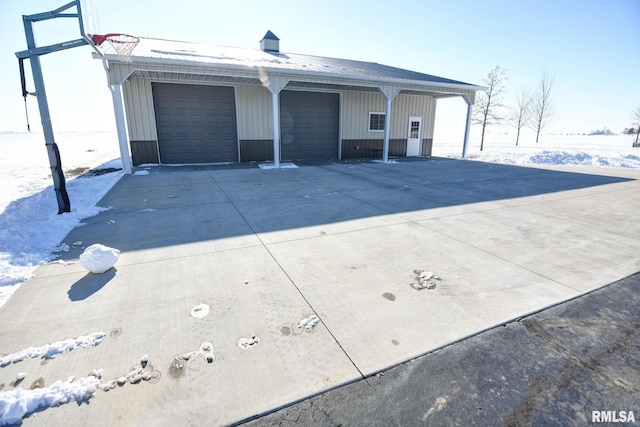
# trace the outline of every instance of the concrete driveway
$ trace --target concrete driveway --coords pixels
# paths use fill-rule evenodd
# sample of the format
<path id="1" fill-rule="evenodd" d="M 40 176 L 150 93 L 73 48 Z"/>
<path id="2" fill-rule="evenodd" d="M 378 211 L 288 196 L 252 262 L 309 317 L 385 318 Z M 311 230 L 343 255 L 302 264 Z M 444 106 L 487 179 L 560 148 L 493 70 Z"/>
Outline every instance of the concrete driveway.
<path id="1" fill-rule="evenodd" d="M 640 270 L 640 170 L 573 168 L 529 168 L 444 159 L 424 159 L 394 163 L 352 162 L 302 164 L 296 169 L 260 169 L 254 165 L 149 168 L 149 175 L 124 176 L 99 204 L 110 208 L 73 230 L 65 240 L 72 248 L 61 256 L 64 262 L 45 265 L 0 310 L 0 355 L 94 333 L 105 334 L 98 345 L 75 349 L 53 358 L 31 358 L 0 368 L 2 391 L 13 390 L 18 372 L 27 373 L 19 387 L 37 389 L 102 369 L 101 384 L 115 384 L 109 391 L 97 389 L 90 400 L 39 411 L 24 420 L 24 425 L 224 425 L 238 422 L 371 375 L 474 334 L 608 284 Z M 123 251 L 115 268 L 102 275 L 87 273 L 76 261 L 83 248 L 97 242 Z M 128 377 L 133 371 L 144 375 L 143 379 Z"/>

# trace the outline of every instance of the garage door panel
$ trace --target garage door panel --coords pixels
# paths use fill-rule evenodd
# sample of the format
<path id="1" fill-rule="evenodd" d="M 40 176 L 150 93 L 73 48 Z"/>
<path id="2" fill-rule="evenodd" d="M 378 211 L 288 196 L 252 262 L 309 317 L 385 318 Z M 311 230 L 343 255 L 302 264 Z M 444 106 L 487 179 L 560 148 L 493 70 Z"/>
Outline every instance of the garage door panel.
<path id="1" fill-rule="evenodd" d="M 200 163 L 233 162 L 238 161 L 237 146 L 237 126 L 235 112 L 235 93 L 233 87 L 225 87 L 160 83 L 152 83 L 160 159 L 161 163 Z"/>
<path id="2" fill-rule="evenodd" d="M 338 153 L 339 125 L 339 94 L 296 91 L 282 91 L 280 99 L 281 117 L 281 156 L 283 160 L 312 159 L 323 159 L 336 158 Z"/>

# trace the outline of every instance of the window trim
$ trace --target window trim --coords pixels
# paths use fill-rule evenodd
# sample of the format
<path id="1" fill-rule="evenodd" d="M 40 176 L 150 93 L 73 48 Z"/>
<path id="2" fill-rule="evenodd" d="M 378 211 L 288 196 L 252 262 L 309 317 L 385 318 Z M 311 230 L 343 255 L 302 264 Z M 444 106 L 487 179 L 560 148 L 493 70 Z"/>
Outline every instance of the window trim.
<path id="1" fill-rule="evenodd" d="M 386 120 L 386 113 L 384 112 L 369 112 L 368 129 L 369 132 L 384 132 L 385 130 L 384 128 Z M 379 125 L 381 124 L 382 128 L 383 129 L 372 129 L 371 126 L 371 121 L 372 115 L 376 115 L 381 116 L 378 120 L 382 119 L 381 123 L 380 121 L 379 120 Z"/>

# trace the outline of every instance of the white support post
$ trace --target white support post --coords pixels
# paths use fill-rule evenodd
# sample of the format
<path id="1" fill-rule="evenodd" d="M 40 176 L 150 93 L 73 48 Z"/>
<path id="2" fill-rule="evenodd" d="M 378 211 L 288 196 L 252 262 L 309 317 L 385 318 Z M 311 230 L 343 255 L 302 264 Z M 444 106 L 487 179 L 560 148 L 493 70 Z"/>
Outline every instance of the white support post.
<path id="1" fill-rule="evenodd" d="M 127 126 L 122 94 L 122 85 L 120 84 L 110 86 L 113 100 L 115 117 L 122 165 L 124 173 L 128 174 L 132 174 L 132 162 L 129 149 L 129 144 Z"/>
<path id="2" fill-rule="evenodd" d="M 467 111 L 465 131 L 463 145 L 462 158 L 465 159 L 467 154 L 468 143 L 472 114 L 472 109 L 473 105 L 468 97 L 465 95 L 463 98 L 467 104 Z"/>
<path id="3" fill-rule="evenodd" d="M 280 123 L 279 98 L 279 91 L 271 91 L 272 93 L 273 124 L 273 141 L 274 163 L 275 169 L 280 167 Z"/>
<path id="4" fill-rule="evenodd" d="M 279 94 L 282 89 L 288 84 L 288 80 L 279 76 L 268 76 L 261 70 L 260 78 L 263 85 L 266 88 L 271 92 L 272 96 L 273 124 L 273 140 L 274 162 L 274 167 L 279 169 L 280 165 L 280 117 Z"/>
<path id="5" fill-rule="evenodd" d="M 392 105 L 392 100 L 400 93 L 402 89 L 400 86 L 385 85 L 378 88 L 381 93 L 386 99 L 385 120 L 384 138 L 383 147 L 383 153 L 382 160 L 385 164 L 388 162 L 390 137 L 391 115 Z"/>
<path id="6" fill-rule="evenodd" d="M 388 161 L 389 153 L 390 135 L 391 113 L 391 105 L 392 99 L 390 98 L 386 98 L 385 121 L 384 135 L 383 150 L 383 156 L 382 161 L 387 164 Z"/>

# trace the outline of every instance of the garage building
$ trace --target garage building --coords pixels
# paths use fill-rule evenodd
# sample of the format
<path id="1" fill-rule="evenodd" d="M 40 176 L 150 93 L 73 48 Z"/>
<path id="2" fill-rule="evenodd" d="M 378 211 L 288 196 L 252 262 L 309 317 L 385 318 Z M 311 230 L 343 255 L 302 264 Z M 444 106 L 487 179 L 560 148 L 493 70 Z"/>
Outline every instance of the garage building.
<path id="1" fill-rule="evenodd" d="M 109 83 L 113 89 L 122 155 L 134 165 L 153 163 L 166 164 L 205 164 L 247 162 L 273 162 L 277 167 L 281 161 L 362 158 L 376 158 L 387 162 L 390 157 L 431 156 L 437 98 L 461 96 L 468 104 L 467 130 L 462 149 L 465 155 L 470 115 L 476 92 L 485 88 L 463 82 L 374 63 L 280 52 L 278 38 L 269 31 L 260 43 L 260 49 L 247 49 L 145 38 L 141 38 L 129 62 L 120 59 L 106 48 L 100 57 L 107 63 Z"/>

